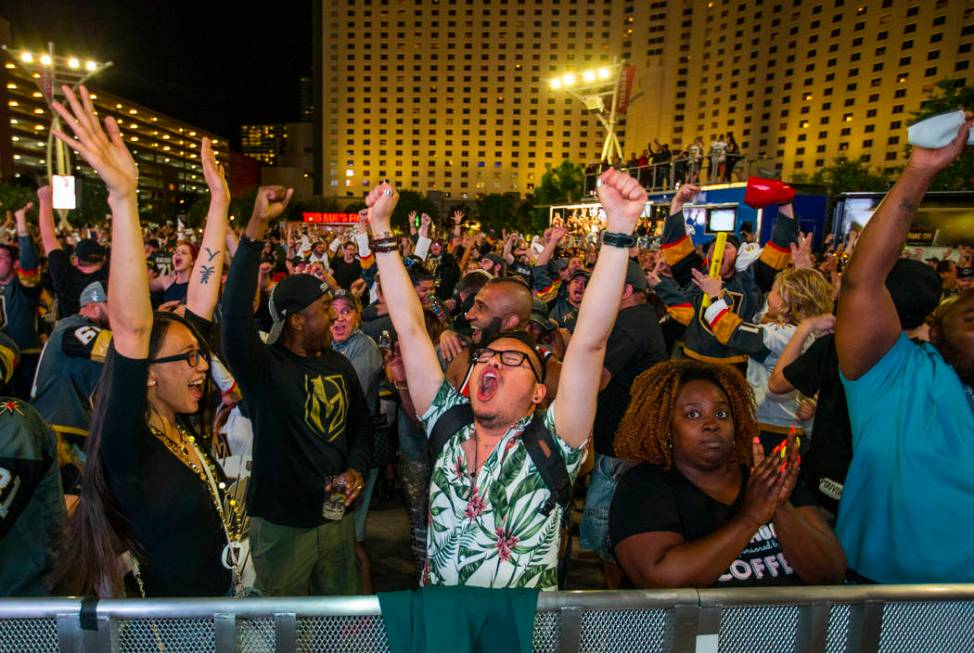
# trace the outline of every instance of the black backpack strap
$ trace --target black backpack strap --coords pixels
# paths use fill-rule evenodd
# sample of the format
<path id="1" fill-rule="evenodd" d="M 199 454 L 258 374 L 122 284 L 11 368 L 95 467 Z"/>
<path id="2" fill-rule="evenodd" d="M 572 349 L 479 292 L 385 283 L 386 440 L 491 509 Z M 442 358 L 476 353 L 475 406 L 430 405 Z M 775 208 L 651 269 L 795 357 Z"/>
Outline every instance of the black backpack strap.
<path id="1" fill-rule="evenodd" d="M 572 483 L 566 464 L 554 437 L 544 425 L 544 414 L 539 411 L 534 416 L 521 437 L 529 455 L 550 493 L 550 497 L 540 511 L 543 515 L 548 516 L 556 505 L 561 505 L 566 510 L 571 499 Z"/>
<path id="2" fill-rule="evenodd" d="M 436 421 L 428 437 L 428 443 L 431 457 L 431 461 L 435 461 L 443 447 L 455 433 L 464 427 L 473 423 L 474 419 L 472 408 L 469 403 L 462 403 L 447 409 Z"/>

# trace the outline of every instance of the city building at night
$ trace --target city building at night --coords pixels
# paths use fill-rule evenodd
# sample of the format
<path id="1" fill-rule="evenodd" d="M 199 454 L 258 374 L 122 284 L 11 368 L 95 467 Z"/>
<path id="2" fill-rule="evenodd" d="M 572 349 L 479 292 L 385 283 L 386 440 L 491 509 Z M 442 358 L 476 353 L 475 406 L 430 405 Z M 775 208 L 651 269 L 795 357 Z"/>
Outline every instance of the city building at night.
<path id="1" fill-rule="evenodd" d="M 211 138 L 218 157 L 227 166 L 229 161 L 227 139 L 100 89 L 95 78 L 90 86 L 92 100 L 100 117 L 114 116 L 139 168 L 139 197 L 140 211 L 149 216 L 170 216 L 188 208 L 196 196 L 207 191 L 199 158 L 201 138 Z M 0 155 L 10 158 L 2 166 L 16 178 L 23 176 L 42 178 L 46 176 L 46 151 L 52 116 L 32 74 L 25 71 L 8 58 L 2 66 L 2 110 L 9 129 L 9 143 L 0 148 Z M 73 156 L 74 173 L 82 182 L 96 179 L 92 170 L 77 156 Z"/>
<path id="2" fill-rule="evenodd" d="M 563 89 L 551 88 L 551 79 L 623 62 L 636 68 L 629 104 L 616 129 L 627 159 L 657 139 L 678 149 L 701 137 L 706 144 L 732 132 L 749 163 L 739 166 L 740 175 L 754 162 L 778 168 L 786 178 L 796 173 L 810 174 L 839 155 L 862 159 L 872 167 L 889 170 L 903 163 L 906 123 L 940 79 L 968 84 L 974 39 L 974 7 L 946 0 L 802 0 L 756 2 L 611 0 L 600 4 L 553 0 L 524 4 L 498 0 L 464 4 L 434 1 L 381 3 L 322 0 L 316 78 L 320 111 L 321 193 L 358 196 L 379 179 L 390 178 L 403 187 L 442 191 L 450 195 L 532 191 L 546 170 L 566 159 L 585 163 L 599 158 L 605 133 L 595 116 Z"/>

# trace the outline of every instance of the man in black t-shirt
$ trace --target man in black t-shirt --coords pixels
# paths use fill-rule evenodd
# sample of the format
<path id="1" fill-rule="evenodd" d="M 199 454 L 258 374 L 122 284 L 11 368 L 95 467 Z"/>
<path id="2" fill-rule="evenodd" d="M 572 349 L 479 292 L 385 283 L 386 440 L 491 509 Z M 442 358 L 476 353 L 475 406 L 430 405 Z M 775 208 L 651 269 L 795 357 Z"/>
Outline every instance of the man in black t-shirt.
<path id="1" fill-rule="evenodd" d="M 254 212 L 234 258 L 224 296 L 222 329 L 225 358 L 242 392 L 241 410 L 252 420 L 254 436 L 252 473 L 246 502 L 252 519 L 250 539 L 256 573 L 255 589 L 266 595 L 357 594 L 360 590 L 353 516 L 332 520 L 325 518 L 326 498 L 331 509 L 335 495 L 344 494 L 346 506 L 360 494 L 371 457 L 372 437 L 369 411 L 354 368 L 345 357 L 329 348 L 330 294 L 327 285 L 309 274 L 293 275 L 282 280 L 271 293 L 268 303 L 273 322 L 266 343 L 261 341 L 253 312 L 264 231 L 269 221 L 281 215 L 292 193 L 280 187 L 262 187 L 258 192 Z"/>
<path id="2" fill-rule="evenodd" d="M 607 559 L 608 514 L 616 484 L 627 466 L 615 456 L 613 441 L 618 426 L 629 405 L 631 385 L 638 375 L 655 364 L 667 358 L 667 351 L 655 308 L 646 302 L 647 278 L 637 262 L 629 260 L 620 311 L 608 340 L 594 426 L 595 460 L 580 531 L 580 540 L 583 547 L 595 550 L 603 560 Z"/>
<path id="3" fill-rule="evenodd" d="M 108 270 L 106 264 L 106 250 L 95 239 L 83 239 L 77 243 L 71 256 L 66 253 L 56 235 L 54 220 L 52 194 L 50 186 L 45 186 L 37 190 L 40 205 L 39 210 L 39 226 L 54 291 L 58 304 L 58 319 L 77 314 L 80 309 L 80 298 L 82 291 L 92 283 L 97 281 L 108 287 Z"/>
<path id="4" fill-rule="evenodd" d="M 362 267 L 358 257 L 358 248 L 355 242 L 347 242 L 342 247 L 340 252 L 333 257 L 331 262 L 332 276 L 339 285 L 346 290 L 350 290 L 353 282 L 361 277 L 362 271 Z"/>

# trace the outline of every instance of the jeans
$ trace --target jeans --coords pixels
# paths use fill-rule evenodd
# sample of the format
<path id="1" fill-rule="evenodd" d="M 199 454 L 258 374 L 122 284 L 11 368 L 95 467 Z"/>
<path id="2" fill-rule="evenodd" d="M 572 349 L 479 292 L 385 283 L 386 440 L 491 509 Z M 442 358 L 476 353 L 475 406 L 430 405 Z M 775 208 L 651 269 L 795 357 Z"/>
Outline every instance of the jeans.
<path id="1" fill-rule="evenodd" d="M 421 580 L 427 554 L 427 532 L 430 476 L 431 470 L 426 432 L 403 411 L 399 411 L 399 445 L 400 449 L 399 464 L 400 481 L 410 522 L 412 553 L 416 567 L 417 581 Z"/>
<path id="2" fill-rule="evenodd" d="M 612 560 L 608 540 L 609 530 L 608 517 L 613 496 L 620 477 L 632 466 L 613 456 L 596 453 L 580 529 L 580 543 L 582 547 L 596 552 L 602 560 Z"/>

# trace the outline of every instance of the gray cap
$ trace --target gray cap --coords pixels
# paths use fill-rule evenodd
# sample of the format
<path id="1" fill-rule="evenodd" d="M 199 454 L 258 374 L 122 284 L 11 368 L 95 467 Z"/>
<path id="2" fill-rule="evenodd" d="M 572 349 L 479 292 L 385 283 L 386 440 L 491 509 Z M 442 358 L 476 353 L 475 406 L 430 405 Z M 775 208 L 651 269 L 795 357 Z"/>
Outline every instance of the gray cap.
<path id="1" fill-rule="evenodd" d="M 104 287 L 100 281 L 95 281 L 88 285 L 82 292 L 80 296 L 80 306 L 84 307 L 85 306 L 92 303 L 100 303 L 108 301 L 107 294 Z"/>

